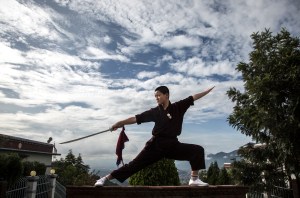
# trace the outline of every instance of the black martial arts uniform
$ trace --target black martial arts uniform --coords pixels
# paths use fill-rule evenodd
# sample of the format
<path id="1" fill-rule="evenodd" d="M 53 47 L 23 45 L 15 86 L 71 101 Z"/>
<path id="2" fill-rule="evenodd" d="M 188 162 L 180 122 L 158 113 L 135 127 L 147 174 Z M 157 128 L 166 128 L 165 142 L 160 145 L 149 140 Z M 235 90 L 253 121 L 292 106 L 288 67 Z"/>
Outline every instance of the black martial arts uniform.
<path id="1" fill-rule="evenodd" d="M 111 173 L 112 177 L 121 182 L 123 182 L 132 175 L 149 165 L 165 158 L 177 160 L 185 160 L 190 162 L 192 170 L 196 170 L 205 169 L 204 148 L 198 145 L 182 143 L 178 141 L 177 136 L 181 134 L 183 119 L 185 112 L 190 106 L 194 104 L 193 96 L 187 98 L 174 103 L 170 103 L 166 110 L 160 105 L 156 107 L 137 115 L 136 116 L 137 125 L 146 122 L 155 122 L 155 125 L 152 131 L 153 136 L 146 144 L 142 151 L 139 153 L 135 159 L 116 170 Z"/>

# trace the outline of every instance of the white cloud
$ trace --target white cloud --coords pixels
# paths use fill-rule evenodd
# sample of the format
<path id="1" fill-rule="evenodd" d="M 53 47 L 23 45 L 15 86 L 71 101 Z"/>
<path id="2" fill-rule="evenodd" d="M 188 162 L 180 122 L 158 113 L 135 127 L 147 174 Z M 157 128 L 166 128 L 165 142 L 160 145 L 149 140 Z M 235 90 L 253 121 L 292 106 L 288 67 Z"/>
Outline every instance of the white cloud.
<path id="1" fill-rule="evenodd" d="M 152 78 L 160 74 L 157 72 L 151 72 L 141 71 L 143 72 L 139 72 L 137 75 L 138 80 L 139 79 Z"/>
<path id="2" fill-rule="evenodd" d="M 104 35 L 103 41 L 107 44 L 111 43 L 112 39 L 107 35 L 105 37 Z"/>
<path id="3" fill-rule="evenodd" d="M 178 36 L 176 36 L 169 38 L 167 38 L 164 42 L 163 40 L 161 46 L 165 48 L 171 49 L 176 48 L 174 49 L 179 49 L 187 47 L 198 47 L 202 42 L 197 38 L 190 38 L 186 36 L 182 35 Z"/>
<path id="4" fill-rule="evenodd" d="M 234 65 L 243 60 L 247 60 L 251 47 L 250 34 L 257 31 L 261 31 L 269 27 L 277 32 L 281 26 L 287 27 L 295 31 L 299 25 L 297 8 L 285 2 L 276 1 L 252 2 L 240 2 L 230 1 L 225 4 L 213 1 L 209 2 L 203 1 L 181 1 L 176 3 L 168 1 L 131 1 L 130 3 L 126 1 L 120 1 L 117 3 L 106 1 L 95 2 L 88 0 L 87 1 L 73 2 L 69 3 L 70 8 L 81 13 L 109 22 L 115 23 L 126 29 L 123 38 L 125 45 L 118 43 L 118 50 L 123 54 L 132 57 L 138 53 L 146 53 L 150 51 L 149 45 L 159 45 L 171 51 L 176 58 L 180 58 L 183 63 L 186 57 L 194 56 L 207 59 L 213 59 L 216 63 L 212 65 L 213 69 L 204 69 L 203 73 L 216 72 L 220 74 L 227 72 L 234 76 L 236 72 L 230 67 L 228 61 Z M 199 76 L 200 65 L 197 65 L 196 74 Z M 188 54 L 184 49 L 187 47 L 192 49 Z M 177 31 L 187 35 L 177 35 Z M 159 58 L 155 66 L 160 66 Z M 274 12 L 279 8 L 281 12 Z M 264 17 L 266 13 L 269 17 Z"/>
<path id="5" fill-rule="evenodd" d="M 30 35 L 33 37 L 39 36 L 54 40 L 59 38 L 55 30 L 52 29 L 51 22 L 51 17 L 47 11 L 41 7 L 37 6 L 32 2 L 28 1 L 27 4 L 23 4 L 17 1 L 11 0 L 13 1 L 0 1 L 0 18 L 2 22 L 1 29 L 5 31 L 14 32 L 18 32 L 23 34 Z"/>
<path id="6" fill-rule="evenodd" d="M 72 1 L 70 0 L 53 0 L 60 5 L 65 6 L 66 6 Z"/>
<path id="7" fill-rule="evenodd" d="M 24 63 L 25 61 L 24 53 L 21 52 L 21 51 L 11 48 L 10 43 L 6 42 L 0 42 L 0 52 L 1 50 L 0 57 L 0 62 L 1 64 L 8 63 Z"/>
<path id="8" fill-rule="evenodd" d="M 114 54 L 113 55 L 109 54 L 106 52 L 98 48 L 92 47 L 87 47 L 87 49 L 83 51 L 82 50 L 81 56 L 82 58 L 87 59 L 101 59 L 118 60 L 124 62 L 128 62 L 129 60 L 128 58 L 122 55 Z"/>
<path id="9" fill-rule="evenodd" d="M 40 49 L 33 49 L 26 54 L 27 62 L 27 63 L 31 65 L 35 65 L 39 67 L 43 67 L 64 66 L 69 67 L 67 66 L 75 65 L 79 65 L 84 66 L 82 65 L 86 65 L 89 63 L 86 61 L 82 61 L 79 57 L 75 56 L 62 52 L 56 51 L 52 51 Z"/>
<path id="10" fill-rule="evenodd" d="M 203 59 L 197 57 L 193 57 L 185 61 L 178 61 L 174 63 L 171 64 L 171 68 L 175 70 L 176 72 L 180 72 L 188 74 L 190 76 L 195 76 L 202 77 L 214 75 L 228 75 L 232 76 L 236 75 L 236 72 L 234 68 L 234 65 L 227 60 L 220 62 L 206 62 L 202 60 Z"/>

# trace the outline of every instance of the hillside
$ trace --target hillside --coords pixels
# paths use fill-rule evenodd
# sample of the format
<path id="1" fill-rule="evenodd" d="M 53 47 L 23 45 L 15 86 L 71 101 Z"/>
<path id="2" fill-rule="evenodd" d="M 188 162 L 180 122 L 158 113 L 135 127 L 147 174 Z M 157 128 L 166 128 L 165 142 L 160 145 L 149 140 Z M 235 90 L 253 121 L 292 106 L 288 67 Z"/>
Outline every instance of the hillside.
<path id="1" fill-rule="evenodd" d="M 226 163 L 230 163 L 234 161 L 235 160 L 239 160 L 240 158 L 237 154 L 237 150 L 235 150 L 229 153 L 221 152 L 214 154 L 208 154 L 207 156 L 206 163 L 206 167 L 208 168 L 212 162 L 217 161 L 219 168 L 222 168 L 225 162 Z"/>

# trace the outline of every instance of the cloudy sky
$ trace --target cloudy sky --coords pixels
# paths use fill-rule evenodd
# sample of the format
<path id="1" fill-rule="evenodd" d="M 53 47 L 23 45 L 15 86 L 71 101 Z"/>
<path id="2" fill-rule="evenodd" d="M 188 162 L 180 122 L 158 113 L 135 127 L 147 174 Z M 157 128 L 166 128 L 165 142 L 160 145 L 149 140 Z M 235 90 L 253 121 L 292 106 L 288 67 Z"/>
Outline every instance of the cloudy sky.
<path id="1" fill-rule="evenodd" d="M 171 103 L 216 85 L 212 92 L 195 103 L 186 114 L 180 141 L 202 145 L 206 150 L 206 154 L 222 151 L 229 152 L 252 140 L 228 125 L 226 119 L 232 111 L 233 104 L 229 101 L 226 92 L 231 86 L 243 90 L 241 75 L 234 69 L 239 61 L 247 62 L 249 53 L 252 49 L 250 35 L 268 28 L 276 34 L 283 26 L 295 36 L 300 36 L 300 4 L 298 0 L 226 0 L 184 0 L 180 1 L 156 0 L 44 0 L 0 0 L 0 133 L 46 142 L 50 136 L 63 157 L 71 148 L 75 155 L 81 154 L 85 163 L 94 168 L 115 168 L 116 157 L 114 153 L 119 130 L 115 133 L 107 133 L 70 144 L 60 145 L 60 142 L 86 135 L 109 128 L 114 122 L 137 114 L 156 106 L 153 90 L 160 85 L 167 85 L 171 90 Z M 126 126 L 126 131 L 130 140 L 123 151 L 125 163 L 136 156 L 150 137 L 153 123 Z M 183 163 L 176 163 L 180 168 Z"/>

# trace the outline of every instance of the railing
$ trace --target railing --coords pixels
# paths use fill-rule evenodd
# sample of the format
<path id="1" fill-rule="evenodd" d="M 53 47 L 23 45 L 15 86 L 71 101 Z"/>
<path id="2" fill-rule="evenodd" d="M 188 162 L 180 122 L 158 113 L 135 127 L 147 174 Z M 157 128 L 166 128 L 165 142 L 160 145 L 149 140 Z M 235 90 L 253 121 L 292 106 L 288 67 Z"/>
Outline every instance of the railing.
<path id="1" fill-rule="evenodd" d="M 28 177 L 21 178 L 13 185 L 8 187 L 5 194 L 6 194 L 6 198 L 23 198 L 28 196 L 32 197 L 41 198 L 65 198 L 66 196 L 66 191 L 65 187 L 60 184 L 60 183 L 56 181 L 56 175 L 40 175 L 42 176 Z"/>
<path id="2" fill-rule="evenodd" d="M 268 197 L 273 198 L 294 198 L 293 194 L 293 190 L 291 189 L 277 186 L 273 186 L 273 188 L 268 192 L 263 193 L 259 193 L 254 191 L 249 191 L 251 192 L 247 193 L 247 198 L 264 198 Z"/>
<path id="3" fill-rule="evenodd" d="M 37 184 L 36 198 L 48 198 L 48 195 L 51 190 L 51 182 L 50 184 L 49 176 L 45 175 L 40 175 Z"/>
<path id="4" fill-rule="evenodd" d="M 272 198 L 293 198 L 293 190 L 291 189 L 286 188 L 277 186 L 274 186 L 274 188 L 272 188 L 270 194 Z"/>
<path id="5" fill-rule="evenodd" d="M 27 183 L 27 179 L 25 178 L 20 178 L 15 184 L 9 187 L 8 188 L 6 192 L 6 198 L 12 198 L 21 197 L 25 197 L 27 189 L 28 189 Z"/>
<path id="6" fill-rule="evenodd" d="M 253 192 L 253 191 L 246 194 L 246 198 L 264 198 L 264 194 L 263 193 Z"/>
<path id="7" fill-rule="evenodd" d="M 66 198 L 66 188 L 58 182 L 56 182 L 56 186 L 54 198 Z"/>

